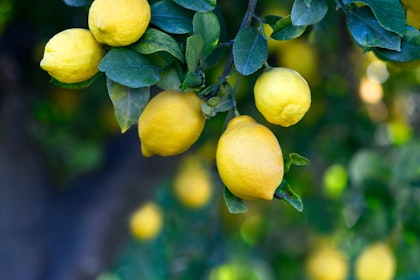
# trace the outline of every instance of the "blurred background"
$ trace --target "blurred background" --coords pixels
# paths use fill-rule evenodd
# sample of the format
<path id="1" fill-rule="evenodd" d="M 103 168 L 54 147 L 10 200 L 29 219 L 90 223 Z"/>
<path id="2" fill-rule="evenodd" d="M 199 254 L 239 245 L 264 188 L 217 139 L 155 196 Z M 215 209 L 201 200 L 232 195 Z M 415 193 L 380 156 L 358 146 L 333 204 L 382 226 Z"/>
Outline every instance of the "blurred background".
<path id="1" fill-rule="evenodd" d="M 50 84 L 48 74 L 39 68 L 45 42 L 55 34 L 70 27 L 87 27 L 87 9 L 66 6 L 63 1 L 0 0 L 0 279 L 33 280 L 62 280 L 85 279 L 112 280 L 135 279 L 260 279 L 356 279 L 358 259 L 364 250 L 373 244 L 386 244 L 392 256 L 390 265 L 372 264 L 368 267 L 396 267 L 395 279 L 420 279 L 420 69 L 413 65 L 387 64 L 355 47 L 346 31 L 344 15 L 330 6 L 327 17 L 300 38 L 285 42 L 269 41 L 270 65 L 294 68 L 306 78 L 312 89 L 312 106 L 302 121 L 288 129 L 269 125 L 255 108 L 252 92 L 253 84 L 259 73 L 242 79 L 237 96 L 239 112 L 252 116 L 275 133 L 285 155 L 296 152 L 312 160 L 308 167 L 292 167 L 285 178 L 302 198 L 305 210 L 301 213 L 283 201 L 249 202 L 247 214 L 231 215 L 223 202 L 223 187 L 215 167 L 214 156 L 217 140 L 222 132 L 226 115 L 222 113 L 209 120 L 199 141 L 184 155 L 168 158 L 154 157 L 146 159 L 140 154 L 140 144 L 134 127 L 124 134 L 120 133 L 106 89 L 104 77 L 85 90 L 67 90 Z M 129 224 L 132 214 L 149 201 L 157 206 L 159 230 L 150 239 L 138 239 Z M 247 1 L 227 0 L 219 2 L 230 38 L 237 32 Z M 290 14 L 292 1 L 260 1 L 257 10 L 259 17 L 271 14 L 283 16 Z M 197 188 L 186 200 L 177 186 L 185 182 L 195 182 Z M 210 70 L 207 74 L 209 83 L 216 80 L 224 65 Z M 319 267 L 326 275 L 319 278 Z"/>

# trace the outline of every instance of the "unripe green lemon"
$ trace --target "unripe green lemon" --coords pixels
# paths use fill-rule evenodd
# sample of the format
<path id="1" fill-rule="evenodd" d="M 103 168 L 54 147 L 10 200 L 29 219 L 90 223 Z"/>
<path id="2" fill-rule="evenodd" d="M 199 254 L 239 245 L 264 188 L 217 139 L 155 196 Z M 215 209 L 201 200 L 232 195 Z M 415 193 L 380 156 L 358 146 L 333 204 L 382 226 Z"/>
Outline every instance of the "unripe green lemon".
<path id="1" fill-rule="evenodd" d="M 295 124 L 302 119 L 305 114 L 308 110 L 311 104 L 311 95 L 309 86 L 305 79 L 297 72 L 292 69 L 281 67 L 274 67 L 259 76 L 254 86 L 254 91 L 255 103 L 257 108 L 268 122 L 287 127 Z"/>
<path id="2" fill-rule="evenodd" d="M 133 43 L 140 39 L 148 27 L 151 17 L 151 13 L 150 6 L 147 0 L 94 0 L 89 10 L 88 21 L 89 28 L 98 42 L 113 46 L 125 46 Z"/>
<path id="3" fill-rule="evenodd" d="M 206 120 L 201 110 L 201 100 L 194 92 L 178 92 L 167 90 L 161 92 L 149 101 L 139 119 L 138 126 L 138 132 L 141 143 L 141 149 L 144 156 L 149 157 L 156 154 L 162 156 L 172 156 L 180 154 L 190 148 L 196 141 L 199 137 L 204 127 Z"/>
<path id="4" fill-rule="evenodd" d="M 280 146 L 274 134 L 266 127 L 258 123 L 249 116 L 244 115 L 235 117 L 231 120 L 218 142 L 216 153 L 216 161 L 219 174 L 223 182 L 231 193 L 242 199 L 255 199 L 272 200 L 275 190 L 280 184 L 282 180 L 284 172 L 284 165 L 282 153 Z"/>
<path id="5" fill-rule="evenodd" d="M 80 28 L 73 28 L 59 32 L 50 39 L 45 46 L 44 54 L 40 64 L 41 68 L 49 73 L 53 77 L 59 81 L 65 83 L 75 83 L 82 82 L 91 78 L 99 71 L 98 66 L 105 52 L 101 45 L 97 42 L 89 30 Z"/>

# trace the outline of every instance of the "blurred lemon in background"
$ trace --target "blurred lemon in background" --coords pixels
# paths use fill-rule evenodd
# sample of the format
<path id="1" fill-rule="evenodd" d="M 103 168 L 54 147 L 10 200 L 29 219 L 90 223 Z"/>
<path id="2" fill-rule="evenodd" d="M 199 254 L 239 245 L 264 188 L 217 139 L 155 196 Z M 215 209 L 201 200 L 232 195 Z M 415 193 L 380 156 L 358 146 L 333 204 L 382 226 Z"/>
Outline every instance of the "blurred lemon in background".
<path id="1" fill-rule="evenodd" d="M 394 279 L 395 272 L 396 268 L 396 263 L 394 255 L 391 249 L 386 244 L 382 243 L 374 243 L 366 247 L 357 258 L 355 264 L 355 274 L 357 280 L 390 280 Z"/>
<path id="2" fill-rule="evenodd" d="M 163 222 L 163 217 L 161 211 L 157 205 L 153 202 L 147 202 L 134 212 L 130 220 L 130 227 L 132 235 L 137 238 L 141 240 L 149 240 L 157 236 L 161 230 Z"/>
<path id="3" fill-rule="evenodd" d="M 313 252 L 308 258 L 306 262 L 305 270 L 307 275 L 310 280 L 346 280 L 349 270 L 349 265 L 347 260 L 342 251 L 336 248 L 324 245 Z"/>

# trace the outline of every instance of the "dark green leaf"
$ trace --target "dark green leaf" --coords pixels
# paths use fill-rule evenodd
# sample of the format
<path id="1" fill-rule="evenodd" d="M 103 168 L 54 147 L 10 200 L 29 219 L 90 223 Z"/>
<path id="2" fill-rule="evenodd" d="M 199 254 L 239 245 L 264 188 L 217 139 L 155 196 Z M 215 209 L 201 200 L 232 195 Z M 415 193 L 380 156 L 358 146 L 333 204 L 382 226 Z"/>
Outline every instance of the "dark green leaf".
<path id="1" fill-rule="evenodd" d="M 160 69 L 165 69 L 167 68 L 176 61 L 178 61 L 175 57 L 170 54 L 166 52 L 155 52 L 157 53 L 153 53 L 146 56 L 147 60 Z"/>
<path id="2" fill-rule="evenodd" d="M 310 160 L 296 153 L 290 153 L 286 159 L 285 162 L 284 166 L 284 170 L 285 172 L 289 171 L 291 166 L 293 165 L 300 166 L 305 166 L 309 164 L 310 164 Z"/>
<path id="3" fill-rule="evenodd" d="M 152 85 L 160 80 L 159 71 L 155 65 L 138 53 L 127 48 L 112 48 L 105 56 L 99 64 L 99 70 L 106 73 L 108 78 L 122 85 L 133 88 L 138 88 Z"/>
<path id="4" fill-rule="evenodd" d="M 245 75 L 249 75 L 255 72 L 266 62 L 268 55 L 268 49 L 266 40 L 256 28 L 252 27 L 248 27 L 239 31 L 234 41 L 233 48 L 234 61 L 236 68 L 241 74 Z"/>
<path id="5" fill-rule="evenodd" d="M 134 50 L 142 54 L 149 54 L 158 52 L 163 51 L 167 52 L 171 54 L 182 62 L 184 62 L 183 54 L 181 49 L 177 42 L 168 34 L 156 29 L 152 28 L 148 28 L 144 34 L 138 42 L 134 45 L 132 47 Z"/>
<path id="6" fill-rule="evenodd" d="M 204 58 L 208 57 L 218 44 L 220 35 L 220 24 L 218 18 L 215 14 L 211 12 L 207 13 L 201 13 L 197 12 L 194 16 L 193 21 L 193 30 L 195 34 L 200 34 L 204 41 L 204 53 L 203 51 Z"/>
<path id="7" fill-rule="evenodd" d="M 91 78 L 87 80 L 82 82 L 69 84 L 67 83 L 63 83 L 56 79 L 52 77 L 50 81 L 53 84 L 60 87 L 64 88 L 77 90 L 78 89 L 83 89 L 89 87 L 96 79 L 102 75 L 102 73 L 100 72 Z"/>
<path id="8" fill-rule="evenodd" d="M 159 88 L 164 89 L 178 91 L 180 91 L 181 86 L 181 82 L 178 74 L 176 70 L 172 68 L 168 68 L 168 69 L 161 73 L 161 78 L 156 84 Z"/>
<path id="9" fill-rule="evenodd" d="M 406 17 L 404 12 L 404 8 L 399 0 L 343 0 L 343 4 L 349 4 L 357 2 L 361 2 L 364 3 L 370 7 L 374 15 L 378 21 L 381 26 L 387 30 L 394 32 L 401 36 L 404 34 L 406 27 Z"/>
<path id="10" fill-rule="evenodd" d="M 211 11 L 215 8 L 216 4 L 216 0 L 175 0 L 173 1 L 187 9 L 188 9 L 200 12 L 207 12 Z"/>
<path id="11" fill-rule="evenodd" d="M 92 0 L 64 0 L 65 4 L 69 6 L 78 7 L 90 6 L 92 2 Z"/>
<path id="12" fill-rule="evenodd" d="M 230 213 L 235 214 L 244 213 L 248 211 L 248 208 L 245 202 L 241 199 L 232 194 L 229 190 L 225 187 L 223 195 L 226 205 Z"/>
<path id="13" fill-rule="evenodd" d="M 309 6 L 304 0 L 295 0 L 295 1 L 292 7 L 291 18 L 293 25 L 298 26 L 302 26 L 311 25 L 319 22 L 323 19 L 326 14 L 328 10 L 328 4 L 326 0 L 312 0 Z"/>
<path id="14" fill-rule="evenodd" d="M 398 51 L 400 51 L 401 47 L 401 37 L 395 33 L 387 30 L 382 27 L 374 16 L 371 10 L 366 6 L 364 6 L 349 12 L 347 19 L 347 24 L 348 28 L 356 43 L 362 48 L 367 49 L 374 47 L 378 47 Z"/>
<path id="15" fill-rule="evenodd" d="M 302 35 L 305 31 L 306 30 L 306 26 L 295 26 L 293 25 L 291 20 L 291 16 L 290 15 L 282 18 L 277 16 L 278 20 L 273 21 L 275 16 L 269 16 L 268 21 L 271 22 L 275 22 L 269 25 L 273 28 L 273 32 L 270 37 L 276 40 L 288 40 L 296 38 Z"/>
<path id="16" fill-rule="evenodd" d="M 399 62 L 408 62 L 418 60 L 420 60 L 420 31 L 412 27 L 408 26 L 406 31 L 402 39 L 401 44 L 401 51 L 395 51 L 379 48 L 372 49 L 377 57 L 383 60 Z"/>
<path id="17" fill-rule="evenodd" d="M 137 122 L 146 105 L 149 100 L 150 96 L 150 87 L 136 88 L 130 88 L 117 83 L 107 78 L 107 85 L 108 93 L 113 104 L 116 118 L 119 124 L 122 133 L 126 132 L 131 126 Z"/>
<path id="18" fill-rule="evenodd" d="M 191 72 L 195 72 L 196 69 L 199 64 L 203 54 L 204 47 L 204 43 L 203 38 L 198 33 L 187 38 L 186 45 L 186 61 L 188 69 Z"/>
<path id="19" fill-rule="evenodd" d="M 223 95 L 221 98 L 217 96 L 218 97 L 213 97 L 208 100 L 207 102 L 203 102 L 201 108 L 204 115 L 208 118 L 214 117 L 217 113 L 222 112 L 226 112 L 230 110 L 234 107 L 233 101 L 231 100 L 230 95 Z"/>
<path id="20" fill-rule="evenodd" d="M 185 9 L 173 2 L 167 0 L 163 0 L 151 5 L 151 23 L 159 27 L 163 30 L 169 33 L 182 34 L 189 33 L 193 31 L 192 26 L 192 19 L 193 13 Z"/>
<path id="21" fill-rule="evenodd" d="M 203 76 L 196 72 L 188 72 L 181 86 L 181 89 L 184 91 L 188 89 L 196 89 L 200 88 L 203 84 Z"/>
<path id="22" fill-rule="evenodd" d="M 303 204 L 301 197 L 295 193 L 289 184 L 284 180 L 283 180 L 281 184 L 276 190 L 274 194 L 274 197 L 279 199 L 283 199 L 284 200 L 294 207 L 297 211 L 302 212 L 304 207 Z"/>

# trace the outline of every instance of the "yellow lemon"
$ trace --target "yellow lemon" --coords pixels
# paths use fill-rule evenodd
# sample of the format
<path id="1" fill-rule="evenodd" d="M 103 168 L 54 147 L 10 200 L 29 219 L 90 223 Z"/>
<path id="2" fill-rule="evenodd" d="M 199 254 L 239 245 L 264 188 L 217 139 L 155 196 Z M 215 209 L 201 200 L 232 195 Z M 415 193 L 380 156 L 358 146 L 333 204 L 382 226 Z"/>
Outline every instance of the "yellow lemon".
<path id="1" fill-rule="evenodd" d="M 148 240 L 153 238 L 158 235 L 161 230 L 163 222 L 163 219 L 161 211 L 157 205 L 153 202 L 148 202 L 136 210 L 131 217 L 130 222 L 130 227 L 132 235 L 135 237 L 142 240 Z"/>
<path id="2" fill-rule="evenodd" d="M 309 257 L 306 262 L 306 273 L 309 279 L 314 280 L 343 280 L 347 279 L 349 268 L 348 262 L 343 253 L 338 249 L 326 246 L 312 253 Z"/>
<path id="3" fill-rule="evenodd" d="M 396 268 L 396 263 L 394 255 L 390 248 L 386 244 L 382 243 L 374 243 L 364 249 L 361 253 L 356 260 L 355 265 L 355 272 L 357 280 L 390 280 L 394 279 L 395 272 Z"/>
<path id="4" fill-rule="evenodd" d="M 297 72 L 292 69 L 281 67 L 274 67 L 259 76 L 254 86 L 254 91 L 255 103 L 257 108 L 268 122 L 287 127 L 295 124 L 300 120 L 301 120 L 310 107 L 311 101 L 311 96 L 310 89 L 305 79 Z"/>
<path id="5" fill-rule="evenodd" d="M 88 21 L 89 28 L 98 42 L 113 46 L 124 46 L 129 45 L 137 41 L 145 32 L 149 24 L 151 17 L 151 13 L 150 6 L 147 0 L 118 0 L 94 0 L 89 10 Z"/>
<path id="6" fill-rule="evenodd" d="M 181 161 L 180 167 L 174 181 L 174 192 L 179 201 L 188 207 L 195 208 L 199 208 L 205 206 L 210 201 L 212 193 L 212 185 L 210 175 L 206 169 L 203 162 L 198 157 L 192 156 L 188 156 Z"/>
<path id="7" fill-rule="evenodd" d="M 407 22 L 407 24 L 412 26 L 416 28 L 416 29 L 420 29 L 420 10 L 418 11 L 414 11 L 416 10 L 410 8 L 406 10 Z"/>
<path id="8" fill-rule="evenodd" d="M 45 46 L 44 54 L 40 64 L 41 68 L 49 73 L 53 77 L 59 81 L 65 83 L 77 83 L 87 80 L 95 75 L 98 71 L 98 65 L 105 53 L 104 49 L 102 47 L 95 39 L 89 30 L 80 28 L 73 28 L 59 32 L 50 39 Z"/>
<path id="9" fill-rule="evenodd" d="M 149 101 L 139 119 L 138 126 L 138 131 L 141 142 L 141 149 L 144 156 L 149 157 L 155 154 L 162 156 L 171 156 L 180 154 L 185 151 L 193 145 L 199 137 L 205 125 L 205 118 L 201 110 L 201 100 L 194 92 L 178 92 L 167 90 L 161 92 Z"/>
<path id="10" fill-rule="evenodd" d="M 418 0 L 401 0 L 401 1 L 403 5 L 406 9 L 411 9 L 417 13 L 420 14 L 420 8 Z"/>
<path id="11" fill-rule="evenodd" d="M 280 184 L 282 180 L 284 172 L 284 165 L 282 153 L 280 146 L 274 134 L 266 127 L 258 123 L 249 116 L 244 115 L 233 118 L 229 123 L 226 129 L 219 140 L 216 152 L 216 162 L 219 174 L 223 182 L 230 191 L 239 198 L 246 199 L 255 199 L 272 200 L 275 190 Z"/>

